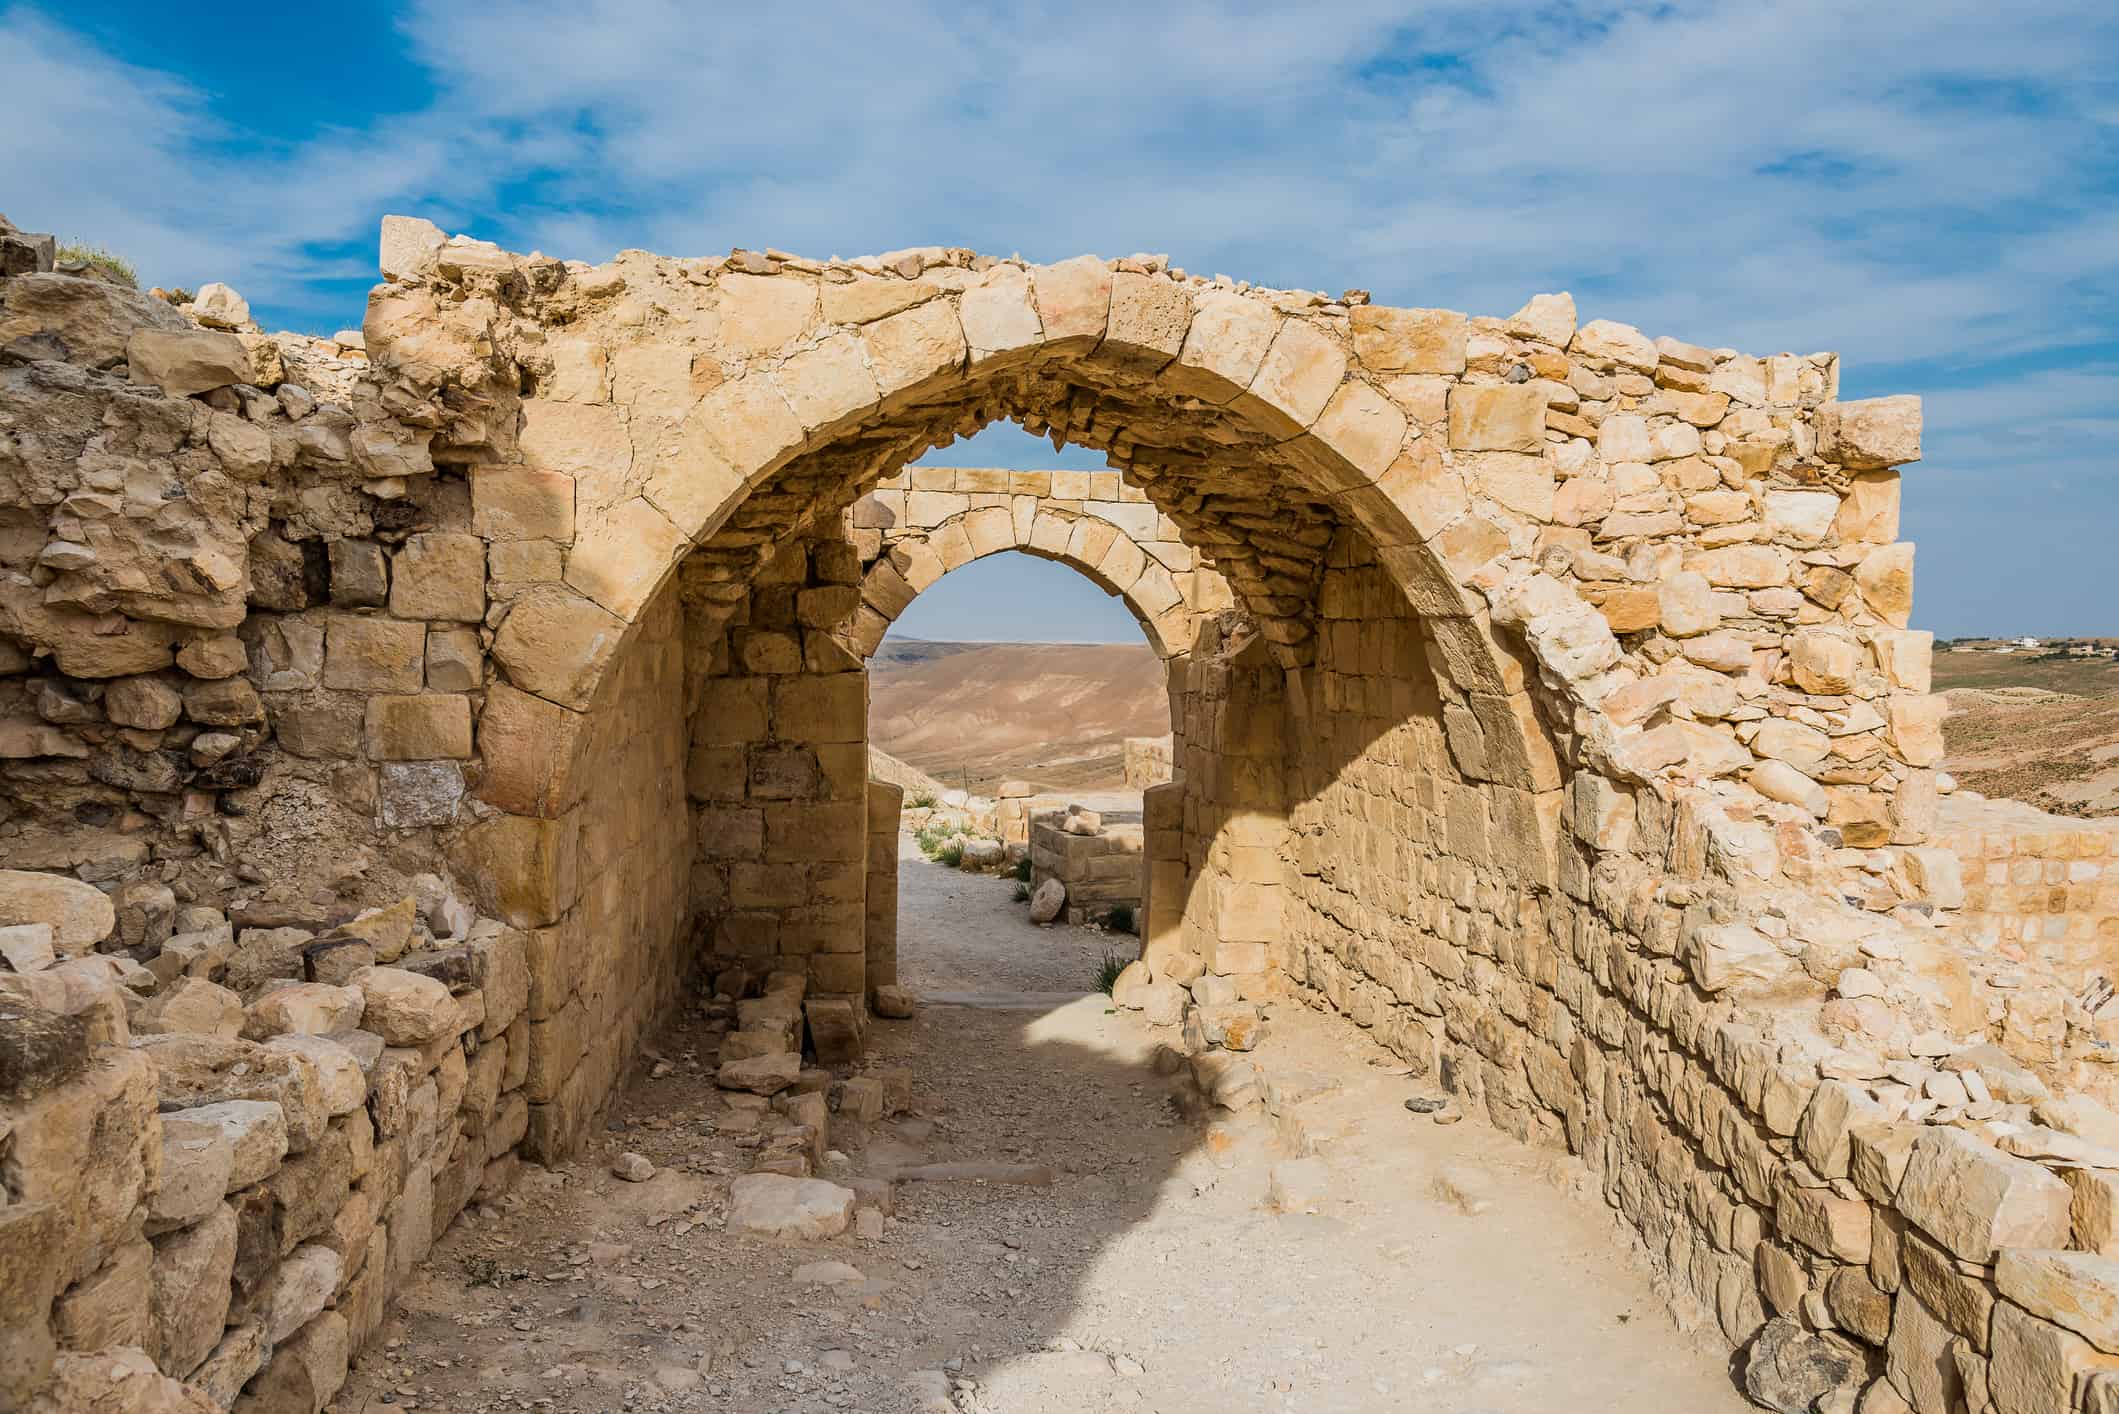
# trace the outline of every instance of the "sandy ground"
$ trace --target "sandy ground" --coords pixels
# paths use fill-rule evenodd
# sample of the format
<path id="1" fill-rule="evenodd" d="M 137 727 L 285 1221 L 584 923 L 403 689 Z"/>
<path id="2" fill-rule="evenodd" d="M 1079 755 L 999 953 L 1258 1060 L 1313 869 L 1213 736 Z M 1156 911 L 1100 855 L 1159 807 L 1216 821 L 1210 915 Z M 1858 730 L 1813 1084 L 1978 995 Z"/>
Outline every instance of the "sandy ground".
<path id="1" fill-rule="evenodd" d="M 709 1077 L 715 1033 L 694 1014 L 660 1039 L 661 1077 L 640 1076 L 617 1101 L 603 1141 L 568 1169 L 529 1176 L 498 1208 L 473 1210 L 442 1240 L 334 1406 L 341 1411 L 904 1411 L 1409 1411 L 1443 1414 L 1659 1409 L 1704 1414 L 1745 1409 L 1716 1350 L 1675 1330 L 1572 1164 L 1523 1149 L 1475 1121 L 1444 1128 L 1401 1107 L 1418 1090 L 1349 1024 L 1283 1004 L 1257 1057 L 1273 1073 L 1337 1076 L 1341 1085 L 1312 1103 L 1325 1181 L 1312 1213 L 1275 1214 L 1264 1205 L 1271 1166 L 1287 1161 L 1263 1115 L 1191 1117 L 1150 1061 L 1162 1034 L 1084 990 L 1113 940 L 1089 929 L 1033 928 L 1010 898 L 1013 885 L 908 859 L 901 864 L 901 970 L 930 999 L 916 1019 L 873 1028 L 870 1064 L 912 1067 L 914 1112 L 867 1128 L 835 1121 L 827 1177 L 918 1159 L 1022 1160 L 1053 1166 L 1052 1187 L 904 1183 L 880 1237 L 783 1244 L 722 1231 L 727 1182 L 748 1168 L 745 1146 Z M 612 1179 L 607 1166 L 624 1149 L 646 1154 L 661 1171 L 640 1185 Z M 849 1281 L 805 1286 L 795 1269 L 830 1258 L 859 1269 Z"/>

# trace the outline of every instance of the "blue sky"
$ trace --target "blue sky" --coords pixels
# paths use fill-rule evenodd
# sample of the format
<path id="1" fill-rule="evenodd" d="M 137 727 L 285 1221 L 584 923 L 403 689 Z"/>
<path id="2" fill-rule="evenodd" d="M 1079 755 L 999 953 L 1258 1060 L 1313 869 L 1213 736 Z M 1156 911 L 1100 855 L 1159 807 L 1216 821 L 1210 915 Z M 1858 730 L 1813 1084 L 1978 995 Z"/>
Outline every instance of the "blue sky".
<path id="1" fill-rule="evenodd" d="M 1927 461 L 1907 471 L 1905 535 L 1920 544 L 1916 622 L 1941 632 L 2119 633 L 2119 38 L 2119 8 L 2104 0 L 1849 5 L 1843 0 L 1677 0 L 1604 6 L 1553 0 L 1362 0 L 1294 6 L 1081 4 L 720 7 L 661 0 L 502 0 L 284 7 L 143 5 L 53 6 L 0 2 L 1 210 L 20 224 L 102 243 L 132 258 L 150 283 L 234 283 L 268 326 L 324 331 L 358 324 L 382 213 L 404 211 L 517 248 L 595 260 L 634 245 L 683 256 L 770 245 L 826 256 L 937 242 L 1044 259 L 1158 250 L 1185 268 L 1301 288 L 1367 287 L 1382 301 L 1506 315 L 1537 290 L 1572 289 L 1583 312 L 1712 346 L 1842 353 L 1846 397 L 1910 390 L 1927 397 Z M 1073 620 L 1034 578 L 1015 597 L 960 591 L 967 603 Z M 1021 437 L 981 441 L 971 461 L 1050 464 Z"/>

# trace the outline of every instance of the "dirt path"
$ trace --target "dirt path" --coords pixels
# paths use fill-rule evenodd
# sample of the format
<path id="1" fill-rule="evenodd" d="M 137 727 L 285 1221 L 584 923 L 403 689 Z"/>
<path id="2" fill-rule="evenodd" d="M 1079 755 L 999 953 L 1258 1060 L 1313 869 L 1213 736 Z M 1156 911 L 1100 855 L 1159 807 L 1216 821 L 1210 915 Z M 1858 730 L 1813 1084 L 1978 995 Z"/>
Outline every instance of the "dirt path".
<path id="1" fill-rule="evenodd" d="M 336 1404 L 343 1411 L 914 1411 L 1430 1411 L 1434 1414 L 1661 1408 L 1703 1414 L 1746 1409 L 1714 1353 L 1673 1330 L 1644 1279 L 1619 1255 L 1601 1206 L 1554 1185 L 1554 1163 L 1473 1122 L 1441 1128 L 1402 1109 L 1413 1090 L 1351 1026 L 1284 1004 L 1258 1057 L 1274 1074 L 1338 1076 L 1342 1084 L 1304 1106 L 1320 1154 L 1315 1212 L 1277 1215 L 1263 1205 L 1272 1166 L 1286 1162 L 1263 1115 L 1188 1119 L 1150 1063 L 1162 1035 L 1083 991 L 1111 940 L 1089 930 L 1029 926 L 1008 881 L 967 876 L 914 859 L 901 862 L 901 958 L 906 980 L 930 997 L 968 994 L 978 1005 L 928 1004 L 914 1021 L 875 1026 L 870 1064 L 912 1068 L 914 1112 L 866 1128 L 834 1119 L 827 1178 L 917 1159 L 1033 1160 L 1058 1170 L 1051 1188 L 905 1183 L 879 1236 L 783 1244 L 722 1231 L 727 1181 L 749 1168 L 742 1123 L 709 1082 L 714 1031 L 693 1014 L 662 1038 L 660 1077 L 638 1079 L 616 1103 L 604 1141 L 569 1169 L 531 1175 L 498 1209 L 470 1214 L 444 1240 Z M 625 1149 L 645 1154 L 661 1171 L 639 1185 L 611 1178 L 609 1162 Z M 806 1284 L 796 1269 L 830 1259 L 858 1270 L 835 1284 Z"/>

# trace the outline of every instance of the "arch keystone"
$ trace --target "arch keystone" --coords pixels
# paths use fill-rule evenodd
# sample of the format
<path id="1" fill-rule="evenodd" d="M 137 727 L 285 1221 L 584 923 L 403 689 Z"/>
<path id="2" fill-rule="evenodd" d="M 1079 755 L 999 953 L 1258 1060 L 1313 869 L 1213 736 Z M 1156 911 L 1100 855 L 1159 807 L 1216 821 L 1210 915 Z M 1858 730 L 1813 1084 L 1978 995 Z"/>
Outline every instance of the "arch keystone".
<path id="1" fill-rule="evenodd" d="M 1035 267 L 1030 276 L 1046 348 L 1051 352 L 1085 352 L 1099 344 L 1106 329 L 1113 285 L 1111 269 L 1100 259 L 1083 255 L 1051 265 Z"/>
<path id="2" fill-rule="evenodd" d="M 991 367 L 996 360 L 1015 354 L 1014 363 L 1036 349 L 1043 341 L 1043 326 L 1033 299 L 1028 270 L 1012 265 L 997 265 L 964 290 L 959 302 L 959 312 L 973 367 Z"/>

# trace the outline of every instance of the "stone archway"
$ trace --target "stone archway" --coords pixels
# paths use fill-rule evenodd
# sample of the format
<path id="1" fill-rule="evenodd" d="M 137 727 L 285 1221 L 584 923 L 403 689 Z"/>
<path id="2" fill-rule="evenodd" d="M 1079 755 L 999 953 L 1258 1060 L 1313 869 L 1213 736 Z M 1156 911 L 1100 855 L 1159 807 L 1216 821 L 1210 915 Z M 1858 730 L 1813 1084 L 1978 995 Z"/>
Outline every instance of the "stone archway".
<path id="1" fill-rule="evenodd" d="M 1229 585 L 1140 490 L 1113 471 L 1039 471 L 915 466 L 878 484 L 849 511 L 849 532 L 863 563 L 861 606 L 850 629 L 851 645 L 867 657 L 912 599 L 951 569 L 1011 549 L 1066 564 L 1126 605 L 1159 657 L 1169 660 L 1190 652 L 1198 616 L 1231 606 Z"/>

